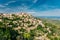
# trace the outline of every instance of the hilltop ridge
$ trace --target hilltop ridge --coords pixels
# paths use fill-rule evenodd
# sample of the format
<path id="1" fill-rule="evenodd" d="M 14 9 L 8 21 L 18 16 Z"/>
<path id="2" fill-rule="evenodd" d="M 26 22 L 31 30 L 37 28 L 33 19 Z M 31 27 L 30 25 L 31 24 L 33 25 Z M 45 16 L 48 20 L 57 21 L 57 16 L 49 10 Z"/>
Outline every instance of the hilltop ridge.
<path id="1" fill-rule="evenodd" d="M 44 23 L 43 21 L 38 18 L 36 18 L 29 14 L 25 13 L 19 13 L 15 14 L 0 14 L 0 33 L 1 31 L 0 36 L 1 38 L 0 39 L 3 40 L 53 40 L 54 38 L 54 40 L 59 38 L 59 37 L 56 31 L 56 26 L 48 23 Z M 3 36 L 2 37 L 2 35 L 3 35 Z"/>

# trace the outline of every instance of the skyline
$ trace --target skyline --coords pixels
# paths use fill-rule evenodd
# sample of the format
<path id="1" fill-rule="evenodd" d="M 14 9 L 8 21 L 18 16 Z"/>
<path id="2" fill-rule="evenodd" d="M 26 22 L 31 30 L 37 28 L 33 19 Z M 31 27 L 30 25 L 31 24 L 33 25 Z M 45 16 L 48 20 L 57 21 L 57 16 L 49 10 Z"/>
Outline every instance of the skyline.
<path id="1" fill-rule="evenodd" d="M 26 12 L 31 14 L 35 16 L 60 16 L 60 0 L 0 0 L 0 13 L 13 13 Z"/>

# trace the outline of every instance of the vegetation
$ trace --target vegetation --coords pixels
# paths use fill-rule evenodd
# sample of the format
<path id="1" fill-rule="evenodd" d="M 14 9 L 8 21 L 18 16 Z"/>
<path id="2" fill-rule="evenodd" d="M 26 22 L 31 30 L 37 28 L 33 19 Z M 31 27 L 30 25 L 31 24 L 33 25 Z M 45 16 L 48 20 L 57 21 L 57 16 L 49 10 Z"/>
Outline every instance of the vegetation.
<path id="1" fill-rule="evenodd" d="M 59 26 L 57 26 L 58 24 L 56 25 L 54 21 L 52 22 L 52 20 L 51 21 L 45 20 L 44 19 L 41 20 L 41 19 L 33 17 L 33 16 L 25 13 L 20 13 L 20 14 L 0 14 L 0 40 L 60 40 L 60 27 Z M 57 21 L 58 22 L 58 21 Z M 54 23 L 53 22 L 54 22 Z"/>

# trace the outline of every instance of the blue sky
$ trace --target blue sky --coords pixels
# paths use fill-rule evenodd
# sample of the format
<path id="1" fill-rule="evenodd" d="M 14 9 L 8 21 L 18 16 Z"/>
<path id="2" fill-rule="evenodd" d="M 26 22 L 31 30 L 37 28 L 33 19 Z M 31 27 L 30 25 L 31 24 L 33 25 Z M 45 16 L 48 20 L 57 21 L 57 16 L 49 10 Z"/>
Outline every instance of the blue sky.
<path id="1" fill-rule="evenodd" d="M 31 14 L 35 16 L 60 16 L 60 0 L 0 0 L 0 13 L 13 13 L 26 12 Z"/>

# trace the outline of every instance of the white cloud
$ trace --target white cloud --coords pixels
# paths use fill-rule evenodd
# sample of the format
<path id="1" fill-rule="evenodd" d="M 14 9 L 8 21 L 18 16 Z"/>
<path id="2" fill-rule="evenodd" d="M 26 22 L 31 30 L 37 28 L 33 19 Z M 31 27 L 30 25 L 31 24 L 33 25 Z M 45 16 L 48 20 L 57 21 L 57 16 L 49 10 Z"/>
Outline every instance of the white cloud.
<path id="1" fill-rule="evenodd" d="M 33 3 L 35 3 L 39 0 L 34 0 Z"/>
<path id="2" fill-rule="evenodd" d="M 0 7 L 6 7 L 4 5 L 0 4 Z"/>
<path id="3" fill-rule="evenodd" d="M 4 4 L 5 5 L 9 5 L 11 3 L 17 2 L 15 1 L 10 1 Z"/>
<path id="4" fill-rule="evenodd" d="M 34 16 L 60 16 L 60 9 L 52 9 L 50 10 L 42 11 L 35 13 L 34 12 Z"/>
<path id="5" fill-rule="evenodd" d="M 9 1 L 9 2 L 4 4 L 0 4 L 0 7 L 5 7 L 11 3 L 17 2 L 15 1 Z"/>
<path id="6" fill-rule="evenodd" d="M 37 12 L 34 11 L 28 11 L 30 12 L 26 12 L 32 14 L 33 15 L 35 15 L 33 14 Z"/>

